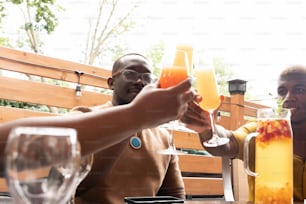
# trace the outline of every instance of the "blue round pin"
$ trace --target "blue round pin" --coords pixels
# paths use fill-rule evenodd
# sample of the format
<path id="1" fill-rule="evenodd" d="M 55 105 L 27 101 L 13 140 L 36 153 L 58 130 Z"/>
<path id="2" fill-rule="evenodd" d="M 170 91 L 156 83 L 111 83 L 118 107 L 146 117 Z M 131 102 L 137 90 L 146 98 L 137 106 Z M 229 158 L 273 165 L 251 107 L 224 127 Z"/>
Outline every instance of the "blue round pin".
<path id="1" fill-rule="evenodd" d="M 136 149 L 140 149 L 141 147 L 141 140 L 138 136 L 134 136 L 130 138 L 130 144 L 132 148 Z"/>

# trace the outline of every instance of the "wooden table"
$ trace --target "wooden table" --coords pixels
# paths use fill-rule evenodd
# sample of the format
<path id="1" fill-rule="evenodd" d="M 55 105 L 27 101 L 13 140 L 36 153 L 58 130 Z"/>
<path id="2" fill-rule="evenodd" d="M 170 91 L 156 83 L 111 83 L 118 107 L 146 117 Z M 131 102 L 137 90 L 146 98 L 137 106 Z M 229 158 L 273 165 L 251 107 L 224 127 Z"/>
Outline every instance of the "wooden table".
<path id="1" fill-rule="evenodd" d="M 188 200 L 183 203 L 188 204 L 253 204 L 253 202 L 239 201 L 229 202 L 222 200 L 200 200 L 196 201 L 198 200 L 190 201 L 192 200 L 188 201 Z"/>
<path id="2" fill-rule="evenodd" d="M 192 200 L 187 200 L 183 203 L 188 204 L 253 204 L 253 202 L 240 201 L 228 202 L 221 200 Z M 3 204 L 13 204 L 13 203 L 12 199 L 6 196 L 1 196 L 0 194 L 0 203 Z M 294 204 L 303 204 L 303 202 L 294 202 Z"/>
<path id="3" fill-rule="evenodd" d="M 192 201 L 190 200 L 189 202 L 188 200 L 183 203 L 188 204 L 253 204 L 253 202 L 240 201 L 228 202 L 227 202 L 223 200 L 200 200 L 196 201 L 198 200 Z M 294 202 L 294 204 L 303 204 L 303 202 Z"/>
<path id="4" fill-rule="evenodd" d="M 3 204 L 13 204 L 13 202 L 11 198 L 7 196 L 4 196 L 0 195 L 0 203 Z"/>

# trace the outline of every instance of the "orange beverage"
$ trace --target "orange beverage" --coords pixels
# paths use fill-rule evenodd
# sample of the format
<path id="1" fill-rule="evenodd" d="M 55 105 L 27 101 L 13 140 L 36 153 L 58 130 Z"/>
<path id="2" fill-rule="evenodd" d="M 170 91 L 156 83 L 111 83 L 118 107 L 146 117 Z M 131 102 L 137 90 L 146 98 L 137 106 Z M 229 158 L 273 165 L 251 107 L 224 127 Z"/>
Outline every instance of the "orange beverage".
<path id="1" fill-rule="evenodd" d="M 204 110 L 211 111 L 212 111 L 218 108 L 220 104 L 220 98 L 218 92 L 217 83 L 215 77 L 214 69 L 212 68 L 199 68 L 195 70 L 196 84 L 196 88 L 199 95 L 203 98 L 201 102 L 200 101 L 200 105 Z"/>
<path id="2" fill-rule="evenodd" d="M 161 75 L 159 81 L 161 89 L 162 88 L 167 88 L 175 85 L 183 81 L 184 80 L 188 77 L 188 74 L 186 68 L 182 66 L 167 66 L 162 69 Z"/>
<path id="3" fill-rule="evenodd" d="M 286 109 L 279 110 L 271 108 L 258 109 L 258 124 L 256 133 L 250 134 L 245 141 L 249 142 L 251 137 L 256 137 L 255 150 L 255 172 L 251 172 L 255 177 L 255 203 L 258 204 L 264 203 L 287 204 L 293 204 L 293 140 L 290 121 L 290 110 Z M 248 160 L 248 156 L 246 153 L 244 161 Z"/>
<path id="4" fill-rule="evenodd" d="M 196 84 L 196 88 L 198 93 L 202 98 L 202 99 L 200 103 L 201 108 L 209 112 L 212 131 L 212 138 L 207 141 L 203 142 L 203 145 L 207 147 L 215 147 L 223 145 L 229 142 L 229 138 L 225 137 L 219 137 L 216 131 L 215 127 L 214 112 L 219 106 L 221 101 L 218 92 L 217 82 L 215 76 L 214 69 L 213 67 L 211 68 L 197 68 L 195 71 Z"/>
<path id="5" fill-rule="evenodd" d="M 176 85 L 184 80 L 188 77 L 189 73 L 189 66 L 187 54 L 185 51 L 181 50 L 176 50 L 175 53 L 174 59 L 171 58 L 171 60 L 169 64 L 165 65 L 164 66 L 161 72 L 160 80 L 159 81 L 161 88 L 165 88 Z"/>

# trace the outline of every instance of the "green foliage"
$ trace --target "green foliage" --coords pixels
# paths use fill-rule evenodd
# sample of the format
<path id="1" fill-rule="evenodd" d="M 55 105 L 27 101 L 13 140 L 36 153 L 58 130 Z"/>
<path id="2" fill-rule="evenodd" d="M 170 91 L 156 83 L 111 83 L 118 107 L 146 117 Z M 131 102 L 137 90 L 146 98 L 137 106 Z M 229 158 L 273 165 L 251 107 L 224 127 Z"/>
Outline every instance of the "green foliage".
<path id="1" fill-rule="evenodd" d="M 3 106 L 16 108 L 27 109 L 41 111 L 45 112 L 49 112 L 49 111 L 48 107 L 40 105 L 31 104 L 29 103 L 21 102 L 9 100 L 0 99 L 0 106 Z"/>
<path id="2" fill-rule="evenodd" d="M 0 46 L 3 46 L 10 47 L 9 40 L 6 38 L 0 37 Z"/>
<path id="3" fill-rule="evenodd" d="M 55 28 L 58 24 L 58 18 L 57 20 L 55 13 L 54 15 L 53 9 L 62 10 L 62 8 L 56 5 L 55 4 L 55 0 L 7 0 L 7 2 L 10 2 L 16 5 L 26 5 L 27 8 L 31 10 L 32 8 L 34 11 L 34 23 L 29 19 L 25 22 L 24 26 L 25 30 L 31 30 L 40 31 L 44 30 L 49 34 L 53 32 Z"/>
<path id="4" fill-rule="evenodd" d="M 4 4 L 4 2 L 0 2 L 0 23 L 1 23 L 3 18 L 7 15 Z"/>
<path id="5" fill-rule="evenodd" d="M 19 4 L 23 3 L 23 0 L 11 0 L 11 1 L 13 4 Z M 7 0 L 7 2 L 11 2 L 10 1 L 10 0 Z"/>
<path id="6" fill-rule="evenodd" d="M 16 47 L 26 49 L 30 49 L 36 53 L 42 53 L 42 47 L 43 43 L 40 39 L 40 35 L 43 31 L 47 34 L 51 34 L 55 29 L 59 22 L 56 16 L 58 13 L 56 12 L 64 10 L 61 6 L 57 5 L 55 0 L 0 0 L 0 23 L 6 16 L 8 8 L 16 9 L 16 12 L 20 12 L 23 17 L 23 21 L 15 21 L 15 22 L 19 28 L 17 31 L 18 33 L 18 38 L 15 42 L 11 42 L 10 38 L 7 39 L 10 40 L 10 46 L 8 46 L 8 43 L 3 45 L 14 48 Z"/>
<path id="7" fill-rule="evenodd" d="M 153 69 L 153 73 L 156 75 L 154 76 L 159 76 L 160 74 L 160 67 L 158 67 L 163 57 L 165 50 L 165 43 L 163 42 L 159 42 L 161 43 L 156 44 L 151 47 L 146 55 L 146 57 L 151 61 L 154 71 Z"/>
<path id="8" fill-rule="evenodd" d="M 223 59 L 217 57 L 213 59 L 214 68 L 215 68 L 216 77 L 218 81 L 218 85 L 220 94 L 224 95 L 225 96 L 229 96 L 228 87 L 228 80 L 230 80 L 232 78 L 233 74 L 233 72 L 224 65 Z"/>
<path id="9" fill-rule="evenodd" d="M 0 99 L 0 106 L 10 107 L 15 108 L 25 109 L 34 111 L 45 112 L 50 112 L 50 110 L 48 106 L 44 105 L 33 104 L 24 102 L 21 102 L 9 100 Z M 65 113 L 69 112 L 69 110 L 65 108 L 58 108 L 57 111 L 58 114 L 65 114 Z"/>
<path id="10" fill-rule="evenodd" d="M 281 113 L 283 108 L 283 99 L 279 97 L 278 99 L 277 97 L 277 103 L 276 101 L 277 105 L 276 110 L 278 113 Z"/>

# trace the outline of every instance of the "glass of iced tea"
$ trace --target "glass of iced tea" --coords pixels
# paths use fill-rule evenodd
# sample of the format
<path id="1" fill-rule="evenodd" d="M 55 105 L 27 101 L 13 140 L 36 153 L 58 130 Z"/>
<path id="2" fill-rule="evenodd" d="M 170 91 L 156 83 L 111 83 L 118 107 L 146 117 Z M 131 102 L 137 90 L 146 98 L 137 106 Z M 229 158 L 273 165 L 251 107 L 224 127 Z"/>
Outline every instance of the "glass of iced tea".
<path id="1" fill-rule="evenodd" d="M 246 172 L 248 175 L 255 176 L 255 203 L 265 203 L 288 204 L 293 203 L 293 139 L 290 121 L 290 109 L 283 109 L 265 108 L 263 109 L 259 109 L 257 113 L 258 122 L 257 131 L 248 135 L 245 141 L 244 150 L 244 163 Z M 250 140 L 255 137 L 255 172 L 250 167 L 250 153 Z"/>

